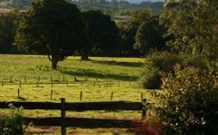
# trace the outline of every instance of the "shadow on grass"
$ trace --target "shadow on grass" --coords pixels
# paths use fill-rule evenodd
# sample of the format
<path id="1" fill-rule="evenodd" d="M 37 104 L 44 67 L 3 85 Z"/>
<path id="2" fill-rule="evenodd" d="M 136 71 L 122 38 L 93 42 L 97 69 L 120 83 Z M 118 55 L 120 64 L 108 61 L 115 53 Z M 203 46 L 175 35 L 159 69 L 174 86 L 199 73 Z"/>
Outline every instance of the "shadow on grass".
<path id="1" fill-rule="evenodd" d="M 96 61 L 92 60 L 91 62 L 96 63 L 110 65 L 122 66 L 133 67 L 143 67 L 144 65 L 144 63 L 142 62 L 125 62 L 111 61 Z"/>
<path id="2" fill-rule="evenodd" d="M 25 101 L 27 100 L 23 97 L 19 97 L 21 96 L 18 97 L 19 101 Z"/>
<path id="3" fill-rule="evenodd" d="M 78 69 L 70 70 L 66 68 L 63 68 L 59 70 L 61 73 L 73 76 L 88 77 L 96 78 L 107 79 L 113 79 L 117 80 L 130 81 L 134 81 L 138 79 L 138 77 L 136 76 L 134 76 L 126 74 L 121 74 L 107 73 L 91 69 Z"/>

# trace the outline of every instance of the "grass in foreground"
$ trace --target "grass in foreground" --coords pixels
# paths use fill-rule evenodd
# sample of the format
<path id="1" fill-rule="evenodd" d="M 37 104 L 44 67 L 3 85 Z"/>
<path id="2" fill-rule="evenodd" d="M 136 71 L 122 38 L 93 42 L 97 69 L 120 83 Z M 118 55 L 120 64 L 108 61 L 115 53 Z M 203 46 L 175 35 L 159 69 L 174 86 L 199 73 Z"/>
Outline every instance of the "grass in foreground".
<path id="1" fill-rule="evenodd" d="M 113 101 L 136 101 L 140 102 L 141 98 L 141 93 L 143 93 L 145 98 L 152 101 L 150 94 L 150 92 L 143 90 L 137 87 L 137 81 L 143 69 L 143 59 L 137 58 L 99 58 L 95 57 L 91 58 L 91 61 L 80 61 L 78 57 L 70 57 L 66 60 L 60 63 L 57 71 L 50 70 L 50 63 L 46 56 L 20 55 L 0 55 L 0 81 L 3 81 L 3 86 L 0 85 L 0 101 L 19 101 L 60 102 L 60 97 L 65 97 L 67 102 L 80 102 L 80 92 L 83 91 L 83 95 L 82 102 L 99 101 L 111 101 L 111 94 L 113 91 Z M 89 111 L 85 112 L 67 112 L 67 116 L 79 117 L 100 118 L 134 119 L 140 119 L 141 115 L 141 112 L 125 111 L 116 112 L 98 111 Z M 90 129 L 75 129 L 69 128 L 69 134 L 108 134 L 130 134 L 125 130 L 109 129 L 88 130 Z M 60 116 L 60 111 L 46 111 L 40 110 L 28 111 L 24 110 L 24 116 L 39 117 L 51 117 Z M 55 130 L 56 131 L 38 133 L 40 134 L 59 134 L 59 130 Z M 8 114 L 8 110 L 0 110 L 1 115 Z M 20 91 L 20 97 L 18 97 L 18 88 Z M 49 83 L 54 82 L 53 86 Z M 51 91 L 53 92 L 52 97 L 51 96 Z M 19 84 L 21 81 L 22 85 Z M 39 80 L 39 85 L 37 84 Z"/>

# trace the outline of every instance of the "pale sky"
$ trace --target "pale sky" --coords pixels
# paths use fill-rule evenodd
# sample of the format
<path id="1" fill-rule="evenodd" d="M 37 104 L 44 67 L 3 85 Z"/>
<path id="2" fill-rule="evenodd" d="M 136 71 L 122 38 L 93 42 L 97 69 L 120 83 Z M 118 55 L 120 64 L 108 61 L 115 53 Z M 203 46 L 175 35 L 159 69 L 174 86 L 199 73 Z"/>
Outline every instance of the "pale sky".
<path id="1" fill-rule="evenodd" d="M 163 0 L 125 0 L 131 3 L 139 3 L 143 1 L 150 1 L 154 2 L 161 1 L 165 1 Z"/>

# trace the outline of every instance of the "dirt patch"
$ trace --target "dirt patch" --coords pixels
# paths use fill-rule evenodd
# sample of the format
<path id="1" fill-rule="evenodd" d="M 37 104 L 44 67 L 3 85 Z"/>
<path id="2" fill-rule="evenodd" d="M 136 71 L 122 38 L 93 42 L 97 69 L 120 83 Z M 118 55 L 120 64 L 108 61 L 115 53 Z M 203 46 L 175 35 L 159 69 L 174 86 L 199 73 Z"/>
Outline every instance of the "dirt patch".
<path id="1" fill-rule="evenodd" d="M 60 131 L 60 127 L 49 127 L 45 126 L 41 127 L 42 126 L 38 127 L 32 126 L 28 128 L 26 134 L 27 135 L 34 135 L 41 134 L 39 135 L 44 134 L 42 135 L 47 134 L 58 134 Z"/>

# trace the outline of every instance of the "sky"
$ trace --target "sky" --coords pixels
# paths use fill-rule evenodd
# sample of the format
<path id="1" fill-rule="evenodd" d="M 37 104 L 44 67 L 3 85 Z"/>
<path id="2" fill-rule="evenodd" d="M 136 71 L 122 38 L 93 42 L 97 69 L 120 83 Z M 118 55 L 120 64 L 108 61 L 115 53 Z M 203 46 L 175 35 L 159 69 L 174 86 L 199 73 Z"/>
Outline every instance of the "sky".
<path id="1" fill-rule="evenodd" d="M 165 1 L 163 0 L 125 0 L 131 3 L 139 3 L 143 1 L 150 1 L 154 2 L 161 1 Z"/>

